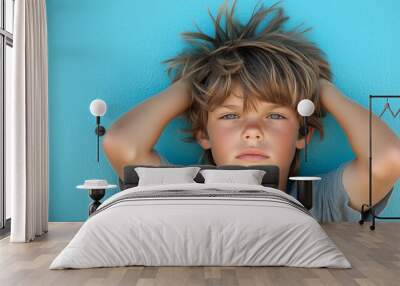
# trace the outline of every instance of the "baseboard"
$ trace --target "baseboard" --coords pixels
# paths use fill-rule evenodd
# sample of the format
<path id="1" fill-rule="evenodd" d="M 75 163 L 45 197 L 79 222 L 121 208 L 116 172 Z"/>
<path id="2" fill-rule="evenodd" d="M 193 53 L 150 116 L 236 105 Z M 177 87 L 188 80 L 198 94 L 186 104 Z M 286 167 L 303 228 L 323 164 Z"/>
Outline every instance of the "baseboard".
<path id="1" fill-rule="evenodd" d="M 0 229 L 0 239 L 4 238 L 10 235 L 11 223 L 11 218 L 8 218 L 5 223 L 5 227 Z"/>

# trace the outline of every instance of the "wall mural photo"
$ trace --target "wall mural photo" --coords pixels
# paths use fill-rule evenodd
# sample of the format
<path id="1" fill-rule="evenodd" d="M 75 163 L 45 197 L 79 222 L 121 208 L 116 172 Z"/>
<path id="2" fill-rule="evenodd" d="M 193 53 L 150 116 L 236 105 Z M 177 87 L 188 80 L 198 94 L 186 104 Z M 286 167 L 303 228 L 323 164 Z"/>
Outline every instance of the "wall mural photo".
<path id="1" fill-rule="evenodd" d="M 90 200 L 73 200 L 88 194 L 65 190 L 50 193 L 50 219 L 56 221 L 85 221 L 77 234 L 51 264 L 49 269 L 106 267 L 133 265 L 158 266 L 273 266 L 351 268 L 352 264 L 322 228 L 326 223 L 369 223 L 371 231 L 375 229 L 375 221 L 390 213 L 392 219 L 399 219 L 391 210 L 396 210 L 397 183 L 400 176 L 400 140 L 396 130 L 399 96 L 389 95 L 394 88 L 379 89 L 377 82 L 386 82 L 378 76 L 398 78 L 393 69 L 383 75 L 377 73 L 374 64 L 388 62 L 371 57 L 381 45 L 371 45 L 359 26 L 343 24 L 354 19 L 345 13 L 339 30 L 334 20 L 324 18 L 322 6 L 315 10 L 303 8 L 299 1 L 277 2 L 261 1 L 249 3 L 235 0 L 209 3 L 181 10 L 161 1 L 153 8 L 141 3 L 130 10 L 115 7 L 109 10 L 111 21 L 100 35 L 90 32 L 105 14 L 95 9 L 92 19 L 76 18 L 84 24 L 79 47 L 85 47 L 86 55 L 63 64 L 79 88 L 67 86 L 78 93 L 72 100 L 82 112 L 73 111 L 80 122 L 71 129 L 67 123 L 62 135 L 54 136 L 54 146 L 70 147 L 70 158 L 63 153 L 53 160 L 53 168 L 59 167 L 66 172 L 53 172 L 53 185 L 64 180 L 83 182 L 77 188 L 89 190 Z M 60 139 L 72 133 L 88 134 L 78 145 Z M 67 168 L 58 162 L 77 157 L 83 163 Z M 342 15 L 344 4 L 332 4 L 330 13 Z M 54 57 L 50 65 L 54 71 L 61 60 Z M 67 209 L 63 200 L 77 204 Z M 114 41 L 102 41 L 112 32 Z M 385 36 L 378 26 L 376 36 Z M 58 44 L 55 35 L 49 47 Z M 370 24 L 368 33 L 373 33 L 374 25 Z M 48 20 L 61 25 L 55 17 Z M 82 10 L 91 9 L 83 3 Z"/>

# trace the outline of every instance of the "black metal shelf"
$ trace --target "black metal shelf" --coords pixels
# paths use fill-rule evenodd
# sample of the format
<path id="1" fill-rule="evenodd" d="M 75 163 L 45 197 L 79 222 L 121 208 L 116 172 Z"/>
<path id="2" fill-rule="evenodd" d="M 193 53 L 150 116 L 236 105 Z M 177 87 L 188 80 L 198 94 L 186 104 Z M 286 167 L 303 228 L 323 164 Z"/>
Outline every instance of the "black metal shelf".
<path id="1" fill-rule="evenodd" d="M 370 230 L 375 230 L 376 219 L 400 219 L 400 217 L 387 217 L 379 216 L 375 215 L 374 207 L 372 204 L 372 100 L 375 98 L 400 98 L 400 95 L 369 95 L 369 204 L 363 204 L 361 211 L 361 218 L 358 224 L 362 225 L 367 217 L 369 211 L 372 217 L 372 223 L 370 226 Z M 364 211 L 365 208 L 369 208 L 369 210 Z"/>

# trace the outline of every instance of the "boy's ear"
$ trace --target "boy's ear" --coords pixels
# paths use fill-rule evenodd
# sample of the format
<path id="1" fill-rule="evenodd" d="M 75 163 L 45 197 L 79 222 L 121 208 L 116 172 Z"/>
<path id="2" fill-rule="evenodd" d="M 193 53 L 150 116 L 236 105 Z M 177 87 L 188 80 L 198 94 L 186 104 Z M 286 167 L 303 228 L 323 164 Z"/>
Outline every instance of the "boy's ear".
<path id="1" fill-rule="evenodd" d="M 196 138 L 197 142 L 201 145 L 202 148 L 206 150 L 206 149 L 210 149 L 211 147 L 210 141 L 208 135 L 204 133 L 206 132 L 200 131 L 199 130 L 196 134 Z"/>
<path id="2" fill-rule="evenodd" d="M 314 132 L 315 128 L 309 126 L 308 129 L 309 131 L 305 137 L 301 138 L 296 141 L 296 147 L 297 149 L 301 149 L 305 148 L 305 140 L 307 137 L 307 145 L 309 145 Z"/>

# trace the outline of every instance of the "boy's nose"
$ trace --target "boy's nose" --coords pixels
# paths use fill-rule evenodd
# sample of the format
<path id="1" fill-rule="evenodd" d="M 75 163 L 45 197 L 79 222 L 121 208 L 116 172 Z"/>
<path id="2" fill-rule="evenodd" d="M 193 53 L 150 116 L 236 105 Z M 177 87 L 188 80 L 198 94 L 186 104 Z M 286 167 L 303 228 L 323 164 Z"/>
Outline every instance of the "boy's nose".
<path id="1" fill-rule="evenodd" d="M 249 140 L 250 139 L 255 139 L 260 140 L 261 138 L 261 136 L 259 134 L 255 135 L 251 135 L 247 134 L 246 136 L 245 134 L 245 139 Z"/>
<path id="2" fill-rule="evenodd" d="M 259 141 L 261 140 L 263 136 L 261 131 L 260 130 L 256 128 L 251 128 L 253 129 L 249 129 L 244 132 L 244 136 L 243 136 L 245 140 L 254 140 Z"/>

